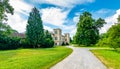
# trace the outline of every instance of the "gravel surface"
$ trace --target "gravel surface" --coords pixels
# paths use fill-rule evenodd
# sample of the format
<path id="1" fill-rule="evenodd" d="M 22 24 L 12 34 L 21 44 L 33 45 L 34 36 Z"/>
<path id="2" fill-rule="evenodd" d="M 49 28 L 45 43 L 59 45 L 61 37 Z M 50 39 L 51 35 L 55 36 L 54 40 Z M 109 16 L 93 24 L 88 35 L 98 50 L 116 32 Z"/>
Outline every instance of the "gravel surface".
<path id="1" fill-rule="evenodd" d="M 62 61 L 57 64 L 50 69 L 108 69 L 103 65 L 105 64 L 101 63 L 101 61 L 92 54 L 89 50 L 89 48 L 82 48 L 70 46 L 67 47 L 74 49 L 73 50 L 73 51 L 71 55 L 70 55 Z"/>

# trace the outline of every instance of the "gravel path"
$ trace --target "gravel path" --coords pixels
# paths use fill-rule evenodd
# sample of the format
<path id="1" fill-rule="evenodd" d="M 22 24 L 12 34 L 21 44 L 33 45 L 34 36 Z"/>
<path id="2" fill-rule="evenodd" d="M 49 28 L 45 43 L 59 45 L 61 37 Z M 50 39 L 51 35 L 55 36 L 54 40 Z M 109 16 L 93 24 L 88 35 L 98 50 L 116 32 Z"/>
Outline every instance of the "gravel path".
<path id="1" fill-rule="evenodd" d="M 50 69 L 107 69 L 94 55 L 90 52 L 88 48 L 81 48 L 69 46 L 69 47 L 73 49 L 73 51 L 71 55 L 70 55 L 62 61 L 57 64 Z"/>

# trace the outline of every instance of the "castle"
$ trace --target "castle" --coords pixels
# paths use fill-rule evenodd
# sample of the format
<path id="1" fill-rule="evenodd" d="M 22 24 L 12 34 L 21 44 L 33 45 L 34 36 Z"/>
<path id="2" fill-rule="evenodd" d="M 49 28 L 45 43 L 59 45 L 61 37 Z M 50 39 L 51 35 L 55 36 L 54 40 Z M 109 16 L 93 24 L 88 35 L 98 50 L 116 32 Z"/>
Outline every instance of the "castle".
<path id="1" fill-rule="evenodd" d="M 62 35 L 62 30 L 58 28 L 57 29 L 53 29 L 52 37 L 53 37 L 55 44 L 55 45 L 59 46 L 57 45 L 62 45 L 63 43 L 66 44 L 70 44 L 70 37 L 69 33 L 65 33 L 65 35 Z"/>
<path id="2" fill-rule="evenodd" d="M 51 34 L 55 44 L 54 45 L 56 46 L 64 44 L 70 44 L 70 37 L 69 33 L 64 33 L 66 34 L 62 35 L 62 30 L 58 28 L 57 29 L 53 29 L 53 32 Z M 16 32 L 11 35 L 14 37 L 20 37 L 24 39 L 25 37 L 26 39 L 26 37 L 24 33 L 20 33 Z"/>

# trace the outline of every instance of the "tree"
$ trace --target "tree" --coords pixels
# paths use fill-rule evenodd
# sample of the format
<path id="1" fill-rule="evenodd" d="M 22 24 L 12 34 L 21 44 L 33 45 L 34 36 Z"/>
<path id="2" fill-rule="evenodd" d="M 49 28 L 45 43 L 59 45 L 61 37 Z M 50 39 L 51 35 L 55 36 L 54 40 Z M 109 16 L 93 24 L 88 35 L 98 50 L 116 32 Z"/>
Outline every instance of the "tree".
<path id="1" fill-rule="evenodd" d="M 8 13 L 13 14 L 13 10 L 14 10 L 12 6 L 10 5 L 8 1 L 10 0 L 0 0 L 0 21 L 6 20 L 7 15 L 6 17 L 5 12 Z"/>
<path id="2" fill-rule="evenodd" d="M 95 26 L 98 30 L 99 29 L 102 27 L 103 27 L 104 24 L 106 24 L 105 20 L 101 18 L 100 18 L 95 22 Z"/>
<path id="3" fill-rule="evenodd" d="M 44 41 L 44 45 L 41 47 L 48 48 L 55 46 L 54 45 L 54 41 L 51 35 L 48 30 L 45 30 Z"/>
<path id="4" fill-rule="evenodd" d="M 108 31 L 106 31 L 108 32 L 103 35 L 102 36 L 101 40 L 96 44 L 99 46 L 109 46 L 115 49 L 116 51 L 118 47 L 119 49 L 120 47 L 120 16 L 118 16 L 117 20 L 118 18 L 118 22 L 114 25 L 111 26 L 113 27 L 110 27 Z"/>
<path id="5" fill-rule="evenodd" d="M 0 32 L 2 36 L 3 34 L 3 33 L 11 29 L 10 28 L 10 27 L 4 23 L 2 22 L 5 21 L 7 20 L 7 15 L 4 13 L 9 13 L 13 15 L 13 12 L 14 10 L 12 6 L 11 7 L 8 1 L 10 0 L 0 0 Z"/>
<path id="6" fill-rule="evenodd" d="M 13 30 L 10 26 L 3 22 L 3 21 L 7 21 L 8 20 L 7 17 L 6 13 L 12 14 L 12 16 L 14 12 L 12 11 L 14 11 L 13 7 L 9 4 L 9 0 L 0 0 L 0 49 L 3 49 L 1 50 L 6 49 L 15 49 L 19 47 L 19 39 L 17 38 L 12 38 L 9 36 L 12 32 Z"/>
<path id="7" fill-rule="evenodd" d="M 120 22 L 120 14 L 117 19 L 118 21 L 119 24 Z"/>
<path id="8" fill-rule="evenodd" d="M 107 34 L 108 32 L 108 38 L 107 38 L 109 41 L 109 46 L 115 49 L 119 48 L 120 46 L 120 23 L 116 23 L 116 24 L 111 27 L 108 31 Z M 119 20 L 117 21 L 119 22 Z"/>
<path id="9" fill-rule="evenodd" d="M 34 48 L 40 46 L 44 45 L 43 44 L 44 38 L 44 31 L 41 18 L 38 10 L 35 6 L 30 13 L 29 15 L 28 22 L 26 30 L 26 34 L 27 38 L 29 44 L 33 46 Z"/>
<path id="10" fill-rule="evenodd" d="M 98 41 L 99 37 L 99 29 L 104 26 L 102 25 L 106 23 L 104 20 L 104 19 L 99 18 L 96 22 L 92 17 L 92 16 L 89 12 L 85 12 L 81 15 L 80 16 L 79 21 L 77 25 L 77 31 L 75 37 L 74 35 L 74 39 L 75 43 L 79 44 L 80 46 L 80 44 L 90 46 L 88 45 L 94 44 Z"/>

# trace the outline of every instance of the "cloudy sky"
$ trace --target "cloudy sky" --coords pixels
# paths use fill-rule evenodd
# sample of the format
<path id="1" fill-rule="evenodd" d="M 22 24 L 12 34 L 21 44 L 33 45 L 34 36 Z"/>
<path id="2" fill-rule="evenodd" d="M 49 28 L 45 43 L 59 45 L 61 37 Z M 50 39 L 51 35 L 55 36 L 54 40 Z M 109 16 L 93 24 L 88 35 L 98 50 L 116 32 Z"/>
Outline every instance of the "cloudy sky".
<path id="1" fill-rule="evenodd" d="M 103 33 L 107 31 L 111 26 L 112 25 L 117 21 L 116 19 L 120 13 L 120 0 L 10 0 L 9 3 L 13 6 L 14 10 L 14 15 L 12 15 L 8 14 L 8 23 L 11 27 L 19 32 L 25 32 L 26 28 L 27 21 L 29 14 L 29 13 L 34 6 L 38 8 L 39 9 L 42 20 L 43 21 L 44 29 L 51 31 L 55 28 L 61 28 L 64 34 L 65 33 L 70 33 L 71 37 L 75 34 L 76 30 L 76 25 L 79 20 L 79 15 L 85 11 L 92 13 L 94 19 L 100 18 L 98 17 L 104 18 L 107 23 L 100 31 L 100 33 Z"/>

